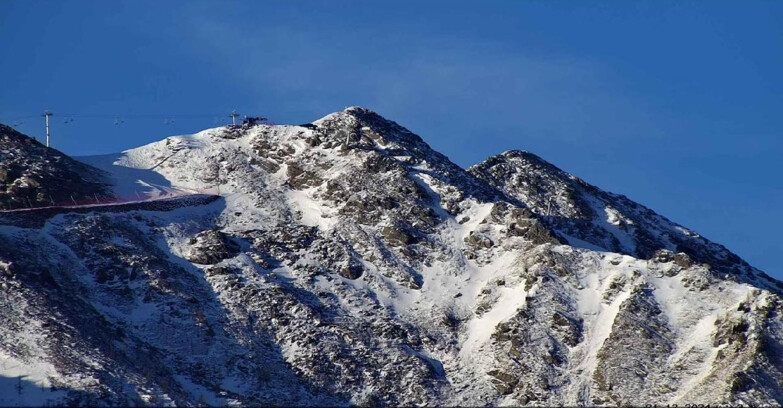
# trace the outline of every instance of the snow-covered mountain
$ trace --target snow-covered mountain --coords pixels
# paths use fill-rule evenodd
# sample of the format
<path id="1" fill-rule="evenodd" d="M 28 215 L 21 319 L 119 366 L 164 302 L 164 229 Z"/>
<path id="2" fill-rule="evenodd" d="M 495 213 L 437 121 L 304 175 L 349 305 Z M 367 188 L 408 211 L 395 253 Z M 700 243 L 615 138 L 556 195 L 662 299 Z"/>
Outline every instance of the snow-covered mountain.
<path id="1" fill-rule="evenodd" d="M 783 333 L 779 284 L 725 249 L 621 196 L 602 191 L 526 152 L 510 151 L 465 170 L 429 147 L 420 137 L 364 108 L 350 108 L 306 125 L 223 127 L 171 138 L 116 155 L 81 159 L 108 173 L 118 193 L 151 197 L 167 192 L 214 191 L 216 196 L 192 195 L 167 200 L 73 209 L 39 210 L 0 216 L 0 325 L 0 405 L 52 403 L 122 405 L 504 405 L 701 403 L 706 404 L 780 404 L 783 400 Z"/>
<path id="2" fill-rule="evenodd" d="M 648 259 L 655 256 L 658 250 L 663 249 L 687 254 L 690 262 L 706 264 L 715 272 L 727 274 L 735 279 L 765 288 L 774 286 L 774 290 L 783 289 L 783 283 L 777 281 L 755 268 L 721 245 L 711 242 L 688 229 L 672 222 L 649 209 L 622 196 L 603 191 L 559 169 L 531 153 L 523 151 L 507 151 L 470 168 L 469 172 L 507 194 L 511 198 L 518 200 L 542 218 L 570 244 L 591 249 L 621 253 L 642 259 Z"/>

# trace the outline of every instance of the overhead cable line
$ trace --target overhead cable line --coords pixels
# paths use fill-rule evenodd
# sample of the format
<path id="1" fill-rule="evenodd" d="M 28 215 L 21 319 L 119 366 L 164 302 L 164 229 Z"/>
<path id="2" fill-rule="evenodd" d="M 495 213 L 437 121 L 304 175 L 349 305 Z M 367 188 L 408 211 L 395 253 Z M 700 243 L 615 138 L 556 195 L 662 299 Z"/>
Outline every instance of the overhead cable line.
<path id="1" fill-rule="evenodd" d="M 57 116 L 63 118 L 62 124 L 71 124 L 77 119 L 81 120 L 86 119 L 108 119 L 118 126 L 124 124 L 126 119 L 162 119 L 163 125 L 172 125 L 176 123 L 175 118 L 182 119 L 186 119 L 211 118 L 216 125 L 226 121 L 226 114 L 189 114 L 185 113 L 173 114 L 145 113 L 109 114 L 95 113 L 57 113 Z M 23 125 L 33 118 L 40 118 L 42 115 L 45 119 L 46 141 L 46 145 L 50 147 L 50 118 L 55 115 L 50 111 L 46 110 L 43 115 L 38 114 L 34 115 L 23 114 L 19 115 L 5 114 L 0 113 L 0 122 L 5 123 L 9 123 L 12 127 L 16 128 Z M 231 119 L 231 125 L 236 126 L 238 117 L 243 116 L 233 110 L 227 117 Z M 255 123 L 262 121 L 271 124 L 266 118 L 245 116 L 242 122 L 251 120 Z"/>

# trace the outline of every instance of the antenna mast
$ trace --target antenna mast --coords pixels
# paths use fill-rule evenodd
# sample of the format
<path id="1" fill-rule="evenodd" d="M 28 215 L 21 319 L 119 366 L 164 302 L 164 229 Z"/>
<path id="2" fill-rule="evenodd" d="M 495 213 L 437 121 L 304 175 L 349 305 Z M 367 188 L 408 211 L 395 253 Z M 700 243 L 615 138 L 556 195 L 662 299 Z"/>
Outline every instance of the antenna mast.
<path id="1" fill-rule="evenodd" d="M 50 148 L 50 118 L 52 114 L 49 110 L 45 110 L 47 111 L 44 111 L 43 115 L 45 118 L 46 140 L 46 146 Z"/>

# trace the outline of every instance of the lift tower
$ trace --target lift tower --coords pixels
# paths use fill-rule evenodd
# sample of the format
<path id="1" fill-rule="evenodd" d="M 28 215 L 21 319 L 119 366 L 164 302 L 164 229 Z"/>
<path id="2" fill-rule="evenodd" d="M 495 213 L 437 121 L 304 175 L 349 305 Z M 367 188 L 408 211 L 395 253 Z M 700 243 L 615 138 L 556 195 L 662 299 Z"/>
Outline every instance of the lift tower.
<path id="1" fill-rule="evenodd" d="M 45 118 L 46 140 L 46 146 L 50 148 L 50 118 L 52 114 L 49 110 L 45 110 L 47 111 L 44 111 L 43 115 Z"/>

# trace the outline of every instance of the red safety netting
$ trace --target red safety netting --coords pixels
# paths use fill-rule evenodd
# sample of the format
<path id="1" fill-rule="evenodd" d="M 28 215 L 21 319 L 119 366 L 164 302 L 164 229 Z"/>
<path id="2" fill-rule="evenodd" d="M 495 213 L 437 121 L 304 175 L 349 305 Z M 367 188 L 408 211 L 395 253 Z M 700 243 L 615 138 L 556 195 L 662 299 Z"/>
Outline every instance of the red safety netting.
<path id="1" fill-rule="evenodd" d="M 206 189 L 188 189 L 186 190 L 174 189 L 150 195 L 138 192 L 129 196 L 108 196 L 95 194 L 92 196 L 87 196 L 76 199 L 72 197 L 65 201 L 55 202 L 51 199 L 49 203 L 43 203 L 27 200 L 13 204 L 5 203 L 0 203 L 0 213 L 31 211 L 53 208 L 89 207 L 109 205 L 126 204 L 169 199 L 195 195 L 219 195 L 219 188 L 215 187 Z"/>

